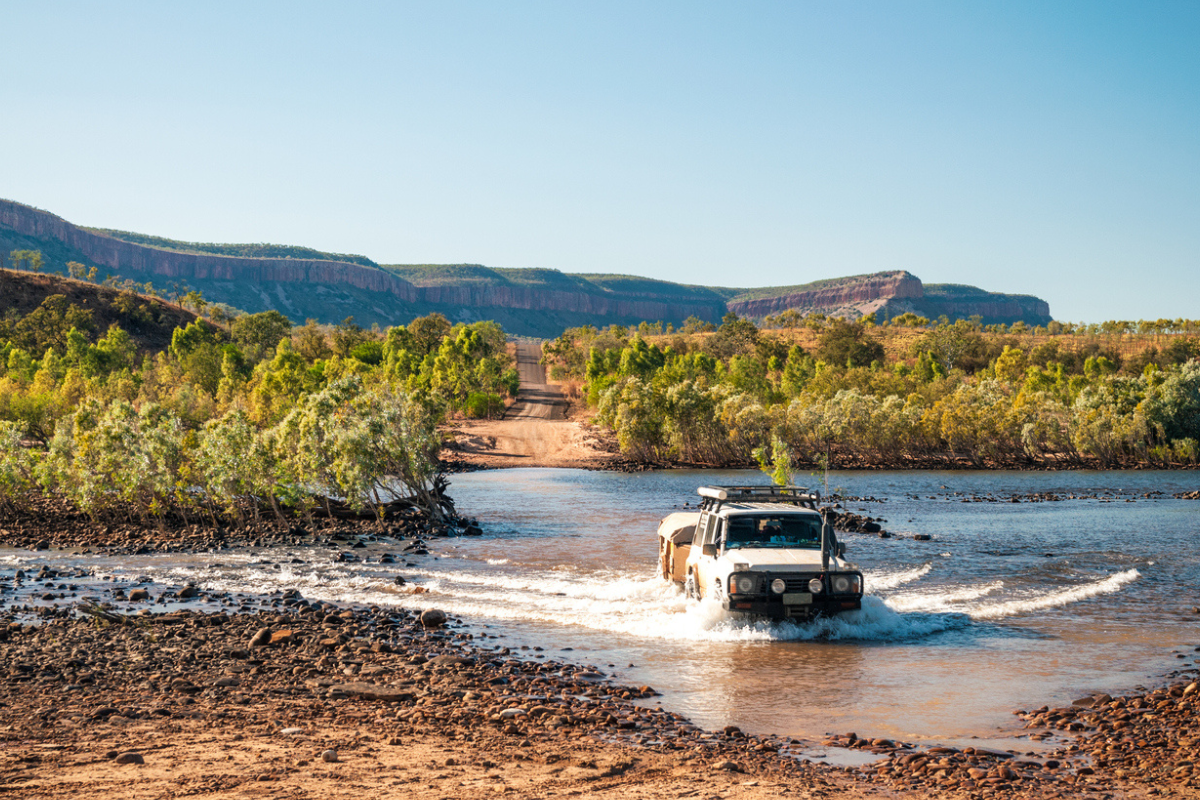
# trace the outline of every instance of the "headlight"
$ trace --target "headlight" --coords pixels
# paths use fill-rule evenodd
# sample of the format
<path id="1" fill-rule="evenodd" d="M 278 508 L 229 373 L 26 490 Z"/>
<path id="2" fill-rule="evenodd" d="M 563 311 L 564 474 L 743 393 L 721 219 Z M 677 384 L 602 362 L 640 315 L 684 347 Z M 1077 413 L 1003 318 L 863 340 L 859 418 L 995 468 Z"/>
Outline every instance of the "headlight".
<path id="1" fill-rule="evenodd" d="M 744 594 L 754 593 L 756 586 L 755 578 L 744 576 L 742 577 L 736 578 L 736 586 L 737 592 Z"/>
<path id="2" fill-rule="evenodd" d="M 786 590 L 786 582 L 780 578 L 772 580 L 771 589 L 775 594 L 783 594 Z"/>
<path id="3" fill-rule="evenodd" d="M 854 574 L 840 574 L 832 576 L 831 581 L 834 593 L 839 594 L 861 594 L 861 576 Z"/>
<path id="4" fill-rule="evenodd" d="M 809 581 L 808 585 L 809 591 L 813 594 L 819 594 L 823 589 L 823 584 L 820 578 L 814 578 Z"/>

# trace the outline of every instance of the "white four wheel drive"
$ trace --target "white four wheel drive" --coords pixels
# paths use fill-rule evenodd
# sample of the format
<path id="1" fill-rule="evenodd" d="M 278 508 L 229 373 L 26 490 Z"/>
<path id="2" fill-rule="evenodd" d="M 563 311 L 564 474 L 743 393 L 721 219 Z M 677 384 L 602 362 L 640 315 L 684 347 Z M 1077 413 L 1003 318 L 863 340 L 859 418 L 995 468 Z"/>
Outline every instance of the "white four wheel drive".
<path id="1" fill-rule="evenodd" d="M 862 607 L 863 579 L 861 572 L 844 558 L 845 550 L 819 508 L 820 494 L 793 486 L 703 486 L 697 490 L 702 499 L 699 511 L 672 513 L 658 527 L 661 575 L 683 587 L 689 596 L 716 599 L 731 612 L 781 619 L 808 620 Z"/>

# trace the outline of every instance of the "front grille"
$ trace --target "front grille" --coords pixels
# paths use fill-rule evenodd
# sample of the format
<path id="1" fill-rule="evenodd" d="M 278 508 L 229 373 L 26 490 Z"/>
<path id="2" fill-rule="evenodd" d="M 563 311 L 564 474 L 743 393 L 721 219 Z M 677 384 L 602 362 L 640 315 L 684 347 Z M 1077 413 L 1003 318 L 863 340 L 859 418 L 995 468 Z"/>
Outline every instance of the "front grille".
<path id="1" fill-rule="evenodd" d="M 771 579 L 776 578 L 783 578 L 786 584 L 785 591 L 789 593 L 798 592 L 810 592 L 808 584 L 811 579 L 821 577 L 820 573 L 812 573 L 803 575 L 773 575 L 768 578 L 765 585 L 769 585 Z M 825 591 L 832 591 L 827 581 L 825 584 Z"/>
<path id="2" fill-rule="evenodd" d="M 787 587 L 785 591 L 789 593 L 798 592 L 809 592 L 808 583 L 814 577 L 818 577 L 815 575 L 807 575 L 805 576 L 785 576 L 784 579 Z"/>

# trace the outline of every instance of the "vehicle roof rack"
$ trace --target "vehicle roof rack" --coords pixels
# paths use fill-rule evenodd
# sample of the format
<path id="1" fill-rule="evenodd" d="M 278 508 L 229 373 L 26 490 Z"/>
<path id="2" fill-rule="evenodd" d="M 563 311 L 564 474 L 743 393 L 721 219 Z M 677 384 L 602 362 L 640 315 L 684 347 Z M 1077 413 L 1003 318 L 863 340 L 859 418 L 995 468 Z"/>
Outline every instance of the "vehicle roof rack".
<path id="1" fill-rule="evenodd" d="M 698 487 L 697 492 L 704 499 L 700 506 L 706 510 L 714 510 L 729 502 L 764 502 L 793 504 L 816 510 L 821 499 L 820 492 L 816 490 L 809 492 L 806 487 L 765 485 L 751 486 L 732 486 L 711 485 Z"/>

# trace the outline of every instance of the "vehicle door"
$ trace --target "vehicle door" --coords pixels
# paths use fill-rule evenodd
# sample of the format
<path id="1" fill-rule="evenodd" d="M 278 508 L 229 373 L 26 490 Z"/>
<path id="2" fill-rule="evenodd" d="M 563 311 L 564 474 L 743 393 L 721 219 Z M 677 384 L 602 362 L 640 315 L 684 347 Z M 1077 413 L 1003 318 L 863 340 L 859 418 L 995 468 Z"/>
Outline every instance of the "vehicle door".
<path id="1" fill-rule="evenodd" d="M 702 555 L 697 565 L 696 577 L 699 591 L 702 597 L 710 597 L 713 590 L 713 583 L 718 577 L 717 560 L 719 556 L 706 556 Z M 702 545 L 711 545 L 715 546 L 719 545 L 721 528 L 723 520 L 715 514 L 708 514 L 703 532 Z"/>
<path id="2" fill-rule="evenodd" d="M 702 554 L 702 545 L 704 541 L 704 533 L 707 527 L 711 513 L 702 510 L 693 535 L 692 545 L 689 550 L 686 565 L 686 570 L 688 574 L 696 574 L 698 569 L 699 565 L 705 558 Z"/>

